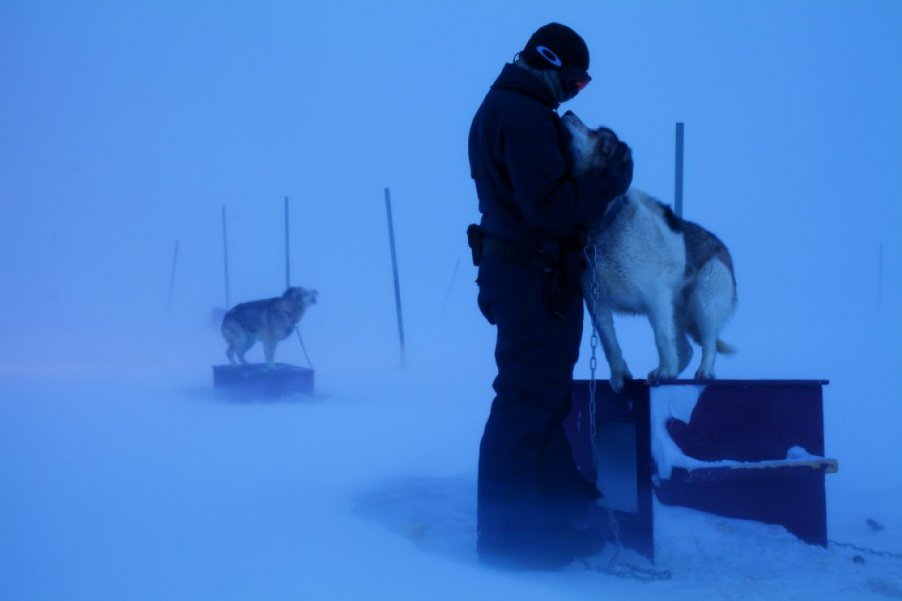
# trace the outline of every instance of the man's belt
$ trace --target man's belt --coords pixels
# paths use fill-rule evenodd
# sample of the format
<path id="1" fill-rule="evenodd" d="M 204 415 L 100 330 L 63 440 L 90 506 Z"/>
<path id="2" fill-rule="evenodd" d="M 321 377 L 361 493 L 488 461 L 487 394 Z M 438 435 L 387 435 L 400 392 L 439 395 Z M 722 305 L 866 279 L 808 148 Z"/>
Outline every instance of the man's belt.
<path id="1" fill-rule="evenodd" d="M 468 227 L 468 242 L 473 254 L 473 265 L 479 265 L 484 257 L 490 256 L 500 258 L 507 261 L 536 268 L 548 272 L 555 270 L 561 264 L 562 254 L 561 244 L 554 240 L 546 240 L 537 245 L 511 242 L 484 232 L 478 225 L 473 224 Z"/>
<path id="2" fill-rule="evenodd" d="M 483 244 L 483 256 L 500 258 L 507 261 L 545 270 L 550 270 L 557 261 L 558 252 L 548 252 L 552 249 L 543 250 L 532 245 L 518 244 L 490 235 L 486 235 Z"/>

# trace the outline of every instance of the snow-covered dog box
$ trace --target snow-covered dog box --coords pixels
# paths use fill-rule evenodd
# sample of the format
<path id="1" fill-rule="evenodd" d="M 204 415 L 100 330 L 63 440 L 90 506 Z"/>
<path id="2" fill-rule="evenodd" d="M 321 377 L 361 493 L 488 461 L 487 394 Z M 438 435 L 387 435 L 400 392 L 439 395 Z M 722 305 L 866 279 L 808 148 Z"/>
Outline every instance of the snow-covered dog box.
<path id="1" fill-rule="evenodd" d="M 308 368 L 282 363 L 275 363 L 271 368 L 265 364 L 219 365 L 213 366 L 214 389 L 242 398 L 252 398 L 273 399 L 295 394 L 314 395 L 314 371 Z"/>
<path id="2" fill-rule="evenodd" d="M 594 430 L 591 421 L 589 381 L 579 380 L 574 383 L 572 410 L 565 424 L 580 472 L 603 491 L 604 496 L 592 510 L 592 524 L 604 539 L 615 540 L 609 512 L 616 518 L 621 544 L 654 559 L 654 523 L 652 494 L 663 504 L 684 506 L 720 515 L 781 525 L 805 542 L 827 546 L 825 474 L 837 471 L 837 461 L 824 455 L 822 380 L 715 380 L 630 381 L 620 394 L 615 394 L 606 381 L 596 382 Z M 592 435 L 597 442 L 593 461 Z"/>

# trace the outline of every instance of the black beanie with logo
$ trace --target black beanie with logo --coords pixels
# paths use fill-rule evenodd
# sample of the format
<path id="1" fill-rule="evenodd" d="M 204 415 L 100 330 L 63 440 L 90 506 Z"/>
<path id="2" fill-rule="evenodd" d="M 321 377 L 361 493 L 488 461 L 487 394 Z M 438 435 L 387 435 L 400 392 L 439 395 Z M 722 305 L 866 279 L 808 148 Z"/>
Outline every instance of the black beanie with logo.
<path id="1" fill-rule="evenodd" d="M 520 55 L 531 67 L 541 70 L 554 69 L 559 69 L 565 66 L 574 67 L 587 71 L 589 67 L 589 53 L 588 48 L 583 38 L 570 28 L 564 25 L 554 22 L 543 26 L 533 33 Z"/>

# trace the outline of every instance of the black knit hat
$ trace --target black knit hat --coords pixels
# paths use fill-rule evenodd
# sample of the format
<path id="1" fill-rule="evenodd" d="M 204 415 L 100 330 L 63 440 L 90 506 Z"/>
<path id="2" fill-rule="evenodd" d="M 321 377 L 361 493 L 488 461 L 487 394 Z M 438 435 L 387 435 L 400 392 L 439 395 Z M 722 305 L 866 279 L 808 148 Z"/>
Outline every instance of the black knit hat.
<path id="1" fill-rule="evenodd" d="M 589 67 L 589 53 L 588 48 L 583 38 L 570 28 L 561 24 L 553 22 L 543 26 L 533 33 L 520 55 L 530 66 L 540 70 L 560 68 L 565 66 L 574 67 L 587 71 Z"/>

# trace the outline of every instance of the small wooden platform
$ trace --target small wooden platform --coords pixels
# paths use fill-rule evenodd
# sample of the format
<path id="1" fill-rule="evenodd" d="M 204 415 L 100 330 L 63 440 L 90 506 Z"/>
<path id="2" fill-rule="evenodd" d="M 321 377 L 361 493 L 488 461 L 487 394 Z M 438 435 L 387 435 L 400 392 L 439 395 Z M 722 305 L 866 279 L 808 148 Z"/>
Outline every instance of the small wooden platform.
<path id="1" fill-rule="evenodd" d="M 283 363 L 275 363 L 271 369 L 266 364 L 226 365 L 217 365 L 212 367 L 214 388 L 244 398 L 259 398 L 272 399 L 294 394 L 314 395 L 314 370 L 302 367 Z"/>
<path id="2" fill-rule="evenodd" d="M 597 382 L 594 429 L 589 406 L 589 381 L 574 381 L 572 410 L 565 425 L 579 470 L 588 481 L 596 482 L 605 495 L 590 511 L 590 519 L 604 540 L 614 539 L 654 560 L 654 497 L 662 504 L 687 507 L 719 515 L 780 525 L 807 543 L 827 546 L 825 474 L 837 472 L 838 462 L 825 456 L 822 389 L 826 380 L 714 380 L 630 381 L 619 395 L 604 381 Z M 616 534 L 611 528 L 608 510 L 616 516 L 618 526 Z M 597 453 L 597 462 L 593 461 L 593 445 Z"/>

